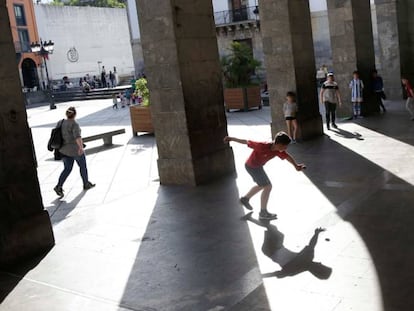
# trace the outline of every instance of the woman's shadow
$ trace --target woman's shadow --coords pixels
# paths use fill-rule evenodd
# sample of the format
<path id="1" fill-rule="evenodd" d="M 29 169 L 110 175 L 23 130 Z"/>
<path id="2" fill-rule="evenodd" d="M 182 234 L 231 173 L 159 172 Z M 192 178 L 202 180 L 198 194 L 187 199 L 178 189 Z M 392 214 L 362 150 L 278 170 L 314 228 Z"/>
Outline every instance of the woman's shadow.
<path id="1" fill-rule="evenodd" d="M 326 266 L 321 263 L 314 262 L 314 250 L 317 243 L 319 234 L 326 230 L 322 228 L 316 228 L 313 235 L 308 244 L 298 253 L 292 251 L 288 249 L 283 245 L 284 239 L 284 234 L 279 231 L 275 225 L 270 224 L 270 221 L 266 220 L 257 220 L 252 217 L 252 212 L 250 212 L 241 219 L 250 221 L 259 226 L 266 228 L 264 235 L 264 241 L 262 247 L 263 253 L 281 266 L 281 270 L 270 273 L 263 274 L 262 277 L 271 277 L 275 276 L 281 278 L 288 276 L 293 276 L 303 272 L 308 271 L 316 277 L 320 279 L 328 279 L 332 272 L 332 268 Z"/>

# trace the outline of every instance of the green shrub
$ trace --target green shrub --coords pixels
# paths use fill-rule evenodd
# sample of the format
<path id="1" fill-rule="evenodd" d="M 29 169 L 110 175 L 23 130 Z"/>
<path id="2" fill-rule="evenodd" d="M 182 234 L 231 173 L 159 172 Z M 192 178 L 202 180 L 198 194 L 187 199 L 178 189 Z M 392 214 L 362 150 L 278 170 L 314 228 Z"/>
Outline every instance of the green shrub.
<path id="1" fill-rule="evenodd" d="M 144 106 L 149 106 L 150 102 L 149 101 L 149 90 L 147 86 L 147 81 L 145 78 L 141 78 L 135 81 L 135 90 L 134 94 L 137 98 L 139 95 L 142 99 L 141 105 Z"/>
<path id="2" fill-rule="evenodd" d="M 221 65 L 224 77 L 225 86 L 229 88 L 242 87 L 252 85 L 251 77 L 255 74 L 255 70 L 259 68 L 261 64 L 261 62 L 255 59 L 251 50 L 250 47 L 245 44 L 237 42 L 233 42 L 230 47 L 231 54 L 227 56 L 221 57 Z"/>

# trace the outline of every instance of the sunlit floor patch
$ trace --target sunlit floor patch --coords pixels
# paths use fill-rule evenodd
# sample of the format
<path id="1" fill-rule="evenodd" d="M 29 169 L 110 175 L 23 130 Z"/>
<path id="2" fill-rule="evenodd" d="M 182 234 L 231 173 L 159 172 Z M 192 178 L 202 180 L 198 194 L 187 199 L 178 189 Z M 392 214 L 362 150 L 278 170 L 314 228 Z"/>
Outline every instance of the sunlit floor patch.
<path id="1" fill-rule="evenodd" d="M 353 139 L 343 135 L 340 131 L 333 130 L 328 132 L 329 137 L 333 140 L 371 162 L 381 167 L 388 172 L 393 174 L 399 178 L 412 185 L 414 185 L 414 175 L 410 164 L 414 163 L 414 147 L 408 144 L 393 138 L 367 128 L 355 123 L 339 124 L 339 129 L 345 132 L 359 137 L 361 139 Z M 396 158 L 400 159 L 396 162 Z"/>

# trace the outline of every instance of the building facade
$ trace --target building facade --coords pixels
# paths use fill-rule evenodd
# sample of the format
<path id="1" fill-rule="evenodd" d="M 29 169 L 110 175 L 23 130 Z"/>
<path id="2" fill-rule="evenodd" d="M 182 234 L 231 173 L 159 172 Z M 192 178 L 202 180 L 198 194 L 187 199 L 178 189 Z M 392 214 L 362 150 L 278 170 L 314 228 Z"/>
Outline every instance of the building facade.
<path id="1" fill-rule="evenodd" d="M 15 49 L 17 65 L 18 67 L 22 87 L 33 89 L 39 87 L 42 77 L 38 69 L 42 64 L 42 57 L 38 56 L 31 52 L 30 46 L 31 42 L 39 41 L 33 4 L 32 0 L 7 0 L 6 2 Z"/>
<path id="2" fill-rule="evenodd" d="M 45 40 L 51 40 L 55 42 L 54 53 L 49 57 L 48 64 L 50 80 L 60 80 L 65 76 L 71 79 L 87 76 L 99 75 L 104 67 L 107 74 L 114 69 L 121 80 L 134 76 L 134 65 L 130 41 L 130 33 L 126 9 L 89 7 L 57 6 L 39 4 L 34 6 L 38 29 L 41 38 Z"/>

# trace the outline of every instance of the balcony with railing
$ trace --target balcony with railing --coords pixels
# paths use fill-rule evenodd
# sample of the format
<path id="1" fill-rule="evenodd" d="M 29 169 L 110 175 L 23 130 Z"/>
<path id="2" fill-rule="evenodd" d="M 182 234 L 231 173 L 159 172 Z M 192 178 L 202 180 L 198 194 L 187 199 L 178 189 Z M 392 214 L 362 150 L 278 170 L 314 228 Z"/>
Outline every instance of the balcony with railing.
<path id="1" fill-rule="evenodd" d="M 259 11 L 257 6 L 250 6 L 252 7 L 247 7 L 231 10 L 215 12 L 214 16 L 216 27 L 225 26 L 233 24 L 244 23 L 250 23 L 254 22 L 255 23 L 259 21 Z"/>

